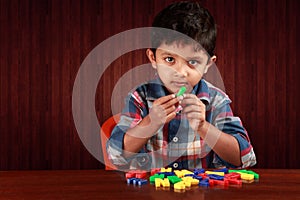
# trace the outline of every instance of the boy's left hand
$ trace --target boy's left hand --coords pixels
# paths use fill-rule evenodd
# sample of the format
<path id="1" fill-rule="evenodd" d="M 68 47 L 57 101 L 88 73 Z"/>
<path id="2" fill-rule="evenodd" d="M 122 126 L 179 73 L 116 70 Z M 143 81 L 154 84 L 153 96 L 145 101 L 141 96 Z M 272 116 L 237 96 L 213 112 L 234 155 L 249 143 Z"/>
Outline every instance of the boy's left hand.
<path id="1" fill-rule="evenodd" d="M 189 121 L 191 128 L 196 131 L 200 130 L 200 129 L 205 123 L 206 114 L 205 105 L 196 95 L 192 94 L 184 94 L 184 97 L 181 103 L 181 104 L 183 108 L 182 113 L 185 114 L 186 114 L 186 116 Z"/>

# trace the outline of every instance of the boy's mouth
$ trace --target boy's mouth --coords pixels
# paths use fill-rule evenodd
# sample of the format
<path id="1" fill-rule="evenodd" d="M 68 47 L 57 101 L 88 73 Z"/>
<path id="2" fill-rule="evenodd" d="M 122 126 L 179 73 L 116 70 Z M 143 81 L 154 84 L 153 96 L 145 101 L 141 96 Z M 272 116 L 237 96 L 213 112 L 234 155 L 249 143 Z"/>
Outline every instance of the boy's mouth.
<path id="1" fill-rule="evenodd" d="M 187 86 L 188 85 L 187 82 L 183 81 L 171 81 L 171 84 L 177 87 Z"/>

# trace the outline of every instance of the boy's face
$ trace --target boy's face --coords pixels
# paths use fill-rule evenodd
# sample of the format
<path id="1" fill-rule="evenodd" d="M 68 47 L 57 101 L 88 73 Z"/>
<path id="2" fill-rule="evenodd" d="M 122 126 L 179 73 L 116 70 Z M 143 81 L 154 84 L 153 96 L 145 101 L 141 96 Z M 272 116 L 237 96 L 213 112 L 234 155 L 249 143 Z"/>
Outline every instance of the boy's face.
<path id="1" fill-rule="evenodd" d="M 175 42 L 168 45 L 164 43 L 157 48 L 155 56 L 150 49 L 147 50 L 147 54 L 149 59 L 152 64 L 153 68 L 155 68 L 161 80 L 164 84 L 167 89 L 172 93 L 177 93 L 180 87 L 184 86 L 187 88 L 187 92 L 191 92 L 194 86 L 199 82 L 202 77 L 207 71 L 209 67 L 215 59 L 215 55 L 210 59 L 208 55 L 204 50 L 195 51 L 195 46 L 190 44 L 175 43 Z"/>

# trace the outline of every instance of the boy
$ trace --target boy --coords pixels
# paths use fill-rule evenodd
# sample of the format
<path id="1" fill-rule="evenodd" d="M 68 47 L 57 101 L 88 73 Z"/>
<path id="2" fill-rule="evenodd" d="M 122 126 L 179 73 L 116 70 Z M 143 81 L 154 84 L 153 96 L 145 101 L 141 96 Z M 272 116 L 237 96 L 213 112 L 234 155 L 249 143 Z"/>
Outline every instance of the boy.
<path id="1" fill-rule="evenodd" d="M 202 77 L 216 60 L 214 52 L 216 37 L 216 26 L 213 18 L 207 10 L 195 2 L 178 2 L 172 4 L 161 11 L 154 19 L 153 26 L 171 30 L 167 33 L 158 31 L 155 27 L 152 36 L 152 46 L 155 48 L 147 49 L 146 53 L 153 67 L 157 72 L 158 77 L 136 88 L 128 97 L 120 121 L 114 129 L 107 144 L 107 152 L 112 163 L 121 168 L 135 168 L 151 170 L 151 168 L 170 167 L 177 169 L 236 167 L 246 167 L 253 166 L 256 162 L 256 158 L 247 134 L 239 118 L 234 116 L 229 105 L 231 101 L 226 94 L 206 81 Z M 185 95 L 176 96 L 181 87 L 186 87 Z"/>

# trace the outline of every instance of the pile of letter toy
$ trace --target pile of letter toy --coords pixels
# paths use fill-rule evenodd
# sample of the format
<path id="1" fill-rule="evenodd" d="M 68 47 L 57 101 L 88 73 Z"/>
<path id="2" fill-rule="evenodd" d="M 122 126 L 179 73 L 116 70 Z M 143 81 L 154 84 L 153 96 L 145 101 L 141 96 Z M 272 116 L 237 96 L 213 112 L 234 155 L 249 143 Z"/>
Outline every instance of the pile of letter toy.
<path id="1" fill-rule="evenodd" d="M 259 175 L 253 171 L 244 169 L 242 170 L 232 170 L 225 168 L 211 171 L 207 171 L 203 169 L 195 169 L 191 171 L 185 169 L 181 170 L 172 170 L 172 168 L 155 168 L 151 170 L 149 180 L 150 183 L 155 185 L 156 189 L 170 190 L 170 188 L 174 188 L 174 191 L 178 192 L 182 192 L 189 189 L 193 187 L 197 187 L 201 186 L 206 187 L 211 187 L 215 186 L 228 187 L 229 185 L 238 186 L 242 186 L 243 181 L 248 183 L 253 181 L 259 179 Z M 126 173 L 127 183 L 140 186 L 148 183 L 147 175 L 147 171 L 137 170 L 132 170 Z"/>

